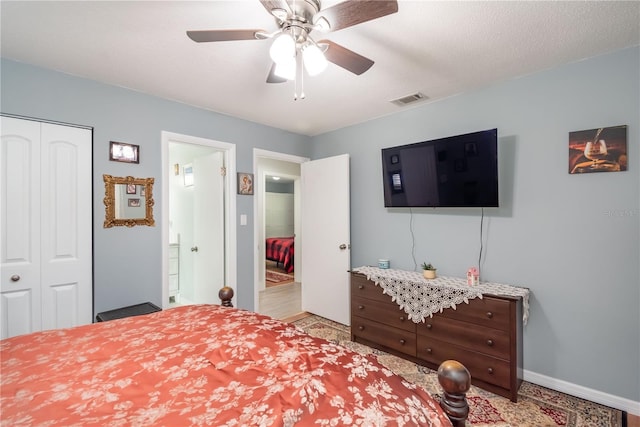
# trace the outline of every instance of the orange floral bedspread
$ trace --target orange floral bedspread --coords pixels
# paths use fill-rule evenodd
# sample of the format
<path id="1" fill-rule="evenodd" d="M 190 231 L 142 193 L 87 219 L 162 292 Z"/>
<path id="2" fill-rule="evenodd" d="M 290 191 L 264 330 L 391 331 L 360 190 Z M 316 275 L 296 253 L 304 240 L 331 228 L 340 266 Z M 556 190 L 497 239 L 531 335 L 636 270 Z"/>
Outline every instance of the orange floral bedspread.
<path id="1" fill-rule="evenodd" d="M 42 332 L 1 340 L 0 418 L 3 426 L 175 426 L 200 425 L 225 426 L 331 426 L 335 425 L 382 426 L 451 426 L 437 403 L 423 390 L 403 380 L 370 358 L 321 339 L 312 337 L 293 326 L 255 313 L 212 305 L 196 305 L 175 308 L 151 314 L 66 329 Z"/>

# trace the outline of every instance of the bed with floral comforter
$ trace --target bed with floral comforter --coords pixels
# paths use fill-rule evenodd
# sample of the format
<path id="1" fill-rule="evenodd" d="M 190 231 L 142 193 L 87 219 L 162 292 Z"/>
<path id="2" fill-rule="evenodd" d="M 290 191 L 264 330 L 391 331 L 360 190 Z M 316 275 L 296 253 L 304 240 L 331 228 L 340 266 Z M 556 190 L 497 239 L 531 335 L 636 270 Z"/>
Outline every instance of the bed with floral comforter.
<path id="1" fill-rule="evenodd" d="M 0 341 L 1 360 L 0 399 L 1 422 L 3 426 L 185 426 L 189 425 L 238 426 L 348 425 L 371 426 L 451 426 L 450 422 L 437 403 L 423 390 L 403 380 L 369 357 L 358 354 L 338 345 L 309 335 L 294 326 L 251 312 L 214 305 L 195 305 L 175 308 L 151 314 L 71 328 L 34 333 Z"/>

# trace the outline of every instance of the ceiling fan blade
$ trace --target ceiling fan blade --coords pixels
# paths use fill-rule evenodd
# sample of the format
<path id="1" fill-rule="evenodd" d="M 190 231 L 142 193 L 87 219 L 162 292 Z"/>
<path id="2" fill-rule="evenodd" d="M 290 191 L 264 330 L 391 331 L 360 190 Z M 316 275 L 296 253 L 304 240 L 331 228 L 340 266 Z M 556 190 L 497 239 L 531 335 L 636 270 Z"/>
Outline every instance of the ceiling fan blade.
<path id="1" fill-rule="evenodd" d="M 187 36 L 196 42 L 214 42 L 223 41 L 246 40 L 255 40 L 260 38 L 256 36 L 256 33 L 264 33 L 264 30 L 258 29 L 244 29 L 242 30 L 201 30 L 187 31 Z"/>
<path id="2" fill-rule="evenodd" d="M 314 16 L 314 24 L 319 18 L 324 17 L 329 23 L 332 31 L 336 31 L 345 28 L 391 14 L 398 12 L 398 4 L 396 0 L 348 0 L 322 10 Z"/>
<path id="3" fill-rule="evenodd" d="M 283 83 L 287 81 L 287 79 L 277 76 L 275 73 L 276 64 L 274 63 L 273 62 L 268 76 L 266 82 L 269 83 Z"/>
<path id="4" fill-rule="evenodd" d="M 317 43 L 320 45 L 326 44 L 328 47 L 324 54 L 327 60 L 357 75 L 360 75 L 368 70 L 375 62 L 346 48 L 336 43 L 326 40 L 322 40 Z"/>

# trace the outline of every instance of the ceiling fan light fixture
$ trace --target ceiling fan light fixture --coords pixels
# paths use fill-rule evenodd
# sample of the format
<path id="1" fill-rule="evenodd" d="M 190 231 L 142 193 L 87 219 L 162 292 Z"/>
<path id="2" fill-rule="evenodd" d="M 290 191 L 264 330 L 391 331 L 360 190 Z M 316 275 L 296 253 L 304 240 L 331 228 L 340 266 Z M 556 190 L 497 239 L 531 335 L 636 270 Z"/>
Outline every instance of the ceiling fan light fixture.
<path id="1" fill-rule="evenodd" d="M 331 26 L 328 20 L 323 16 L 321 16 L 316 20 L 314 25 L 316 30 L 323 32 L 328 32 L 331 30 Z"/>
<path id="2" fill-rule="evenodd" d="M 274 70 L 274 74 L 279 77 L 289 80 L 294 80 L 296 76 L 296 64 L 295 57 L 292 57 L 287 61 L 279 63 L 277 62 Z"/>
<path id="3" fill-rule="evenodd" d="M 270 48 L 270 56 L 273 61 L 277 64 L 285 63 L 292 60 L 295 56 L 296 50 L 296 45 L 294 39 L 288 33 L 284 33 L 276 37 Z"/>
<path id="4" fill-rule="evenodd" d="M 308 43 L 302 47 L 302 53 L 303 57 L 304 65 L 309 75 L 313 76 L 317 75 L 326 69 L 328 63 L 324 55 L 320 49 L 317 45 L 312 43 Z"/>

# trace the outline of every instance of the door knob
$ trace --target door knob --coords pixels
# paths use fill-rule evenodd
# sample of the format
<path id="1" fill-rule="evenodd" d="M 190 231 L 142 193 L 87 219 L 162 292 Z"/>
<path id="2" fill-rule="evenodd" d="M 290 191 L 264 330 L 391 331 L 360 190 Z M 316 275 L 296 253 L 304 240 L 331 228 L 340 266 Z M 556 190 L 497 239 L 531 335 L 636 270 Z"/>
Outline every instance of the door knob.
<path id="1" fill-rule="evenodd" d="M 191 252 L 198 252 L 198 247 L 196 246 L 192 247 L 191 248 Z"/>
<path id="2" fill-rule="evenodd" d="M 341 244 L 339 247 L 340 250 L 345 250 L 347 247 L 347 245 L 345 244 Z"/>
<path id="3" fill-rule="evenodd" d="M 11 281 L 16 282 L 20 280 L 20 276 L 18 275 L 12 275 L 10 279 Z"/>

